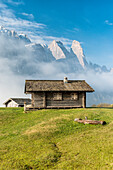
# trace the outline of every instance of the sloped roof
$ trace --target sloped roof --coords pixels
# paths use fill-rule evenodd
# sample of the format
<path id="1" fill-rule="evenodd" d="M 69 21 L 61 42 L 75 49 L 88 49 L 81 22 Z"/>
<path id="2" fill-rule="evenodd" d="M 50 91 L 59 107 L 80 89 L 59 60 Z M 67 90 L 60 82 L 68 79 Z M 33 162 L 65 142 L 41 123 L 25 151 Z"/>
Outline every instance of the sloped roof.
<path id="1" fill-rule="evenodd" d="M 31 99 L 27 98 L 10 98 L 5 102 L 2 104 L 6 104 L 13 100 L 14 101 L 18 104 L 20 105 L 24 105 L 24 102 L 26 102 L 26 104 L 31 104 Z"/>
<path id="2" fill-rule="evenodd" d="M 92 92 L 95 90 L 84 81 L 86 80 L 68 80 L 68 83 L 64 83 L 64 81 L 62 80 L 26 80 L 25 85 L 25 93 L 29 93 L 35 91 L 39 92 L 44 91 L 81 91 Z"/>

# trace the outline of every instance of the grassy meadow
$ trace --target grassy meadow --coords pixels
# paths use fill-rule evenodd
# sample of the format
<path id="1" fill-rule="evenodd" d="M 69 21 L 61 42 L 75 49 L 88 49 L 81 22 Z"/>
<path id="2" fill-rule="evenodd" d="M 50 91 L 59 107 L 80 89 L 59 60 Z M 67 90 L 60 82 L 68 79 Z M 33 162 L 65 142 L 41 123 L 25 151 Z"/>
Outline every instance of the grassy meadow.
<path id="1" fill-rule="evenodd" d="M 27 113 L 23 113 L 23 108 L 0 108 L 0 170 L 11 170 L 38 169 L 42 170 L 51 169 L 56 169 L 60 170 L 65 169 L 74 170 L 88 170 L 92 169 L 99 170 L 113 169 L 113 109 L 97 108 L 75 109 L 45 110 L 31 111 Z M 84 119 L 85 115 L 90 119 L 99 120 L 103 120 L 107 122 L 107 124 L 103 126 L 101 125 L 85 125 L 74 122 L 74 118 L 80 118 Z"/>

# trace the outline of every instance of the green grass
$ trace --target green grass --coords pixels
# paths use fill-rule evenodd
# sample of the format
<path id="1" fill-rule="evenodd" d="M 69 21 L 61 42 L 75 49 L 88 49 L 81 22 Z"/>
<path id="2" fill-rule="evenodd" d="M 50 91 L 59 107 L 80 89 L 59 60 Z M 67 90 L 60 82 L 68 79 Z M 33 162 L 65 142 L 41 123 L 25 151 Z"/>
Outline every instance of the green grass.
<path id="1" fill-rule="evenodd" d="M 42 170 L 49 169 L 67 169 L 72 170 L 76 169 L 85 170 L 96 169 L 94 170 L 100 169 L 104 170 L 109 169 L 113 169 L 113 109 L 109 109 L 89 108 L 85 109 L 53 110 L 43 110 L 33 111 L 26 113 L 23 112 L 23 108 L 0 108 L 0 170 L 21 170 L 38 169 Z M 85 125 L 74 122 L 74 118 L 80 118 L 84 119 L 85 115 L 90 119 L 99 120 L 103 120 L 107 122 L 107 124 L 103 126 L 101 125 Z"/>

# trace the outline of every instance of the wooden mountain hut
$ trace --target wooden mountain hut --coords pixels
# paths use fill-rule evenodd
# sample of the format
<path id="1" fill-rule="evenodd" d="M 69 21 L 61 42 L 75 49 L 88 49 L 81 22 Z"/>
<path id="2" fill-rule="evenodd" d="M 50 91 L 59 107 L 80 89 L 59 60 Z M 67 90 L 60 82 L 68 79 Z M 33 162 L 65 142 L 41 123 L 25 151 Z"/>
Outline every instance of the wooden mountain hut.
<path id="1" fill-rule="evenodd" d="M 85 108 L 86 106 L 86 92 L 94 92 L 94 89 L 85 82 L 85 80 L 68 80 L 65 76 L 64 80 L 26 80 L 25 83 L 25 93 L 27 94 L 31 94 L 31 106 L 27 108 L 27 106 L 26 105 L 26 110 L 32 109 L 49 108 Z"/>

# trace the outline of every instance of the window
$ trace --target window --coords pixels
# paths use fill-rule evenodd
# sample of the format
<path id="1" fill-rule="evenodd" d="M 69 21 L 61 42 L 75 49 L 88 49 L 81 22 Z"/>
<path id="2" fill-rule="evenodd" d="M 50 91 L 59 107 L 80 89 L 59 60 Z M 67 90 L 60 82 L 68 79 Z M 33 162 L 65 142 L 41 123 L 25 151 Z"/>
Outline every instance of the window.
<path id="1" fill-rule="evenodd" d="M 78 100 L 78 93 L 71 93 L 71 100 Z"/>
<path id="2" fill-rule="evenodd" d="M 53 96 L 53 100 L 62 100 L 62 93 L 54 93 Z"/>

